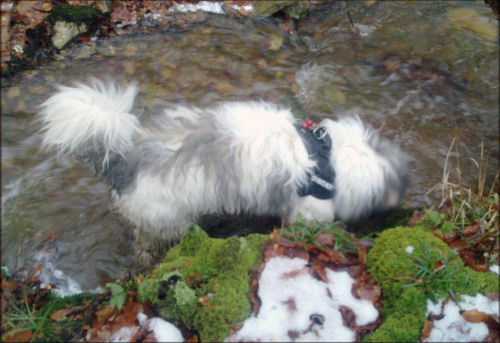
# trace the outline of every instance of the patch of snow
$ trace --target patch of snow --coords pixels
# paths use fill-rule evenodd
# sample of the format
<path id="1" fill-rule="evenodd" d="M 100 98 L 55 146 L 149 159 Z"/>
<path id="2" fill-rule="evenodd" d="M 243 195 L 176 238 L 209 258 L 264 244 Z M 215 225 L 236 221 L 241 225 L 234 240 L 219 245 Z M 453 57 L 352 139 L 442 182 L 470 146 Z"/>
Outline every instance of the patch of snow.
<path id="1" fill-rule="evenodd" d="M 491 267 L 490 265 L 489 271 L 490 271 L 497 274 L 498 275 L 500 275 L 500 266 L 498 265 L 492 265 Z"/>
<path id="2" fill-rule="evenodd" d="M 183 342 L 184 338 L 179 329 L 169 322 L 161 318 L 157 317 L 152 318 L 148 319 L 146 314 L 141 312 L 137 314 L 137 319 L 141 327 L 148 325 L 149 329 L 153 331 L 155 337 L 158 342 Z"/>
<path id="3" fill-rule="evenodd" d="M 408 246 L 405 248 L 405 252 L 409 254 L 412 254 L 414 250 L 414 247 L 412 246 Z"/>
<path id="4" fill-rule="evenodd" d="M 457 303 L 453 301 L 448 301 L 442 309 L 443 299 L 439 299 L 438 304 L 434 304 L 429 299 L 427 302 L 427 315 L 431 314 L 438 315 L 443 315 L 443 319 L 433 320 L 433 327 L 429 335 L 424 341 L 427 342 L 459 342 L 482 341 L 488 336 L 489 332 L 487 325 L 483 322 L 473 323 L 466 321 L 460 314 L 460 310 L 469 310 L 476 309 L 477 311 L 492 315 L 493 314 L 499 315 L 499 301 L 492 301 L 483 295 L 479 294 L 473 297 L 464 295 L 461 302 Z"/>
<path id="5" fill-rule="evenodd" d="M 239 11 L 242 9 L 247 12 L 249 12 L 253 11 L 254 8 L 253 5 L 249 4 L 242 6 L 235 4 L 229 3 L 227 5 L 236 10 Z"/>
<path id="6" fill-rule="evenodd" d="M 347 272 L 337 272 L 327 268 L 326 273 L 328 283 L 318 280 L 312 276 L 306 260 L 299 258 L 274 257 L 268 260 L 260 277 L 258 294 L 262 303 L 258 314 L 252 316 L 243 322 L 243 327 L 228 339 L 232 341 L 339 341 L 346 342 L 355 340 L 355 332 L 344 325 L 340 307 L 345 306 L 351 309 L 355 315 L 356 325 L 365 325 L 378 319 L 379 313 L 370 301 L 354 298 L 351 291 L 354 281 Z"/>
<path id="7" fill-rule="evenodd" d="M 140 328 L 136 326 L 134 327 L 123 327 L 113 333 L 110 338 L 110 342 L 131 342 L 132 339 L 139 329 Z"/>
<path id="8" fill-rule="evenodd" d="M 460 302 L 460 306 L 463 310 L 468 311 L 474 309 L 476 309 L 481 312 L 491 315 L 495 314 L 500 315 L 499 305 L 499 301 L 492 301 L 482 294 L 478 294 L 474 297 L 466 295 L 462 295 L 462 301 Z"/>
<path id="9" fill-rule="evenodd" d="M 437 303 L 438 304 L 434 304 L 429 298 L 427 301 L 427 308 L 426 317 L 427 317 L 432 314 L 434 315 L 438 315 L 441 314 L 442 310 L 442 307 L 444 299 L 439 299 Z"/>
<path id="10" fill-rule="evenodd" d="M 138 312 L 137 319 L 138 321 L 141 326 L 143 326 L 145 323 L 147 319 L 147 315 L 141 312 L 139 314 Z"/>
<path id="11" fill-rule="evenodd" d="M 488 329 L 485 323 L 471 323 L 465 320 L 460 314 L 460 307 L 454 302 L 450 301 L 445 306 L 443 310 L 444 316 L 442 319 L 433 321 L 434 326 L 429 335 L 423 342 L 462 342 L 481 341 L 488 336 Z"/>
<path id="12" fill-rule="evenodd" d="M 149 319 L 149 328 L 153 331 L 156 338 L 158 342 L 183 342 L 184 338 L 181 333 L 179 329 L 169 322 L 161 318 L 157 317 Z"/>
<path id="13" fill-rule="evenodd" d="M 218 2 L 208 1 L 201 1 L 195 4 L 189 3 L 184 3 L 180 4 L 175 2 L 173 6 L 170 10 L 172 12 L 178 11 L 179 12 L 192 12 L 200 10 L 206 12 L 222 14 L 225 13 L 222 7 L 222 4 Z"/>

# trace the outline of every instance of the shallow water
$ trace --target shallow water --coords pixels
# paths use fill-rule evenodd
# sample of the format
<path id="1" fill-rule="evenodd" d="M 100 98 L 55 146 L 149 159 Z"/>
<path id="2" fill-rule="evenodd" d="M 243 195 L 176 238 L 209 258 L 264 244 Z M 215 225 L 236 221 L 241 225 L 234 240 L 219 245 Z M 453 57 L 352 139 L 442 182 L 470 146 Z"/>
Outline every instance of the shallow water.
<path id="1" fill-rule="evenodd" d="M 361 3 L 338 2 L 313 12 L 290 33 L 279 19 L 234 18 L 210 13 L 205 21 L 186 29 L 172 28 L 164 32 L 112 38 L 97 42 L 95 52 L 86 58 L 81 47 L 70 48 L 62 61 L 54 61 L 19 75 L 2 87 L 2 264 L 13 270 L 36 262 L 44 264 L 51 278 L 68 285 L 67 275 L 85 291 L 124 275 L 130 266 L 134 248 L 130 229 L 122 219 L 108 209 L 108 189 L 103 179 L 95 178 L 91 170 L 75 161 L 58 161 L 53 155 L 39 152 L 40 137 L 36 134 L 37 124 L 33 121 L 36 108 L 53 89 L 53 84 L 84 80 L 89 76 L 106 76 L 123 82 L 133 80 L 140 84 L 140 94 L 135 108 L 145 121 L 161 107 L 181 103 L 207 106 L 219 101 L 259 99 L 290 105 L 298 116 L 337 118 L 346 114 L 357 114 L 365 121 L 382 130 L 383 135 L 398 142 L 413 158 L 411 182 L 406 201 L 411 206 L 430 205 L 432 200 L 425 193 L 440 180 L 446 155 L 453 137 L 457 137 L 462 158 L 462 174 L 467 183 L 476 172 L 468 157 L 479 158 L 481 141 L 489 151 L 495 151 L 498 143 L 498 25 L 490 10 L 481 2 L 384 2 L 367 7 Z M 497 153 L 490 157 L 490 172 L 498 169 Z M 347 10 L 356 26 L 350 26 Z"/>

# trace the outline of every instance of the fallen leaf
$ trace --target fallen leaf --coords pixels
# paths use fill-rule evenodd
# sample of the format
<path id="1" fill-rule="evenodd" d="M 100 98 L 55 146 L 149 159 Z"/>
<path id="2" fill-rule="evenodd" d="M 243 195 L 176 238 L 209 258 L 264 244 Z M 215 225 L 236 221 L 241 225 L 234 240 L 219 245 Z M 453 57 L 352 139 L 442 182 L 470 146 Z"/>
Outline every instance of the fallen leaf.
<path id="1" fill-rule="evenodd" d="M 477 309 L 473 309 L 468 311 L 464 311 L 461 315 L 466 321 L 473 323 L 486 322 L 488 319 L 489 315 L 483 312 L 479 312 Z"/>
<path id="2" fill-rule="evenodd" d="M 30 330 L 19 330 L 18 327 L 7 332 L 5 337 L 3 339 L 4 342 L 28 342 L 32 340 L 33 336 L 33 332 Z"/>
<path id="3" fill-rule="evenodd" d="M 107 305 L 97 311 L 96 312 L 96 319 L 94 323 L 93 327 L 99 327 L 103 325 L 113 314 L 115 311 L 111 306 Z"/>
<path id="4" fill-rule="evenodd" d="M 67 315 L 72 311 L 69 309 L 60 309 L 62 310 L 55 311 L 50 317 L 50 319 L 59 322 L 67 319 Z"/>
<path id="5" fill-rule="evenodd" d="M 429 337 L 431 331 L 434 327 L 433 321 L 427 320 L 426 320 L 422 331 L 422 335 L 420 340 L 422 341 L 428 337 Z"/>
<path id="6" fill-rule="evenodd" d="M 345 326 L 352 330 L 356 328 L 356 316 L 353 310 L 347 306 L 341 305 L 340 307 L 339 305 L 339 310 L 341 313 L 344 325 Z"/>
<path id="7" fill-rule="evenodd" d="M 333 247 L 335 242 L 335 238 L 333 234 L 325 233 L 320 233 L 315 239 L 315 241 L 327 247 L 331 248 Z"/>
<path id="8" fill-rule="evenodd" d="M 212 305 L 211 302 L 211 297 L 208 295 L 205 295 L 201 296 L 197 299 L 198 303 L 205 307 L 208 307 Z"/>
<path id="9" fill-rule="evenodd" d="M 481 230 L 481 225 L 477 224 L 476 225 L 472 225 L 467 227 L 463 230 L 463 234 L 465 238 L 468 238 L 474 235 Z"/>
<path id="10" fill-rule="evenodd" d="M 416 225 L 425 215 L 425 212 L 423 211 L 415 210 L 415 212 L 414 210 L 410 219 L 409 218 L 408 226 L 412 227 Z"/>
<path id="11" fill-rule="evenodd" d="M 381 289 L 377 285 L 364 283 L 363 287 L 356 288 L 356 293 L 359 298 L 363 300 L 368 300 L 374 302 L 379 300 L 381 296 Z"/>

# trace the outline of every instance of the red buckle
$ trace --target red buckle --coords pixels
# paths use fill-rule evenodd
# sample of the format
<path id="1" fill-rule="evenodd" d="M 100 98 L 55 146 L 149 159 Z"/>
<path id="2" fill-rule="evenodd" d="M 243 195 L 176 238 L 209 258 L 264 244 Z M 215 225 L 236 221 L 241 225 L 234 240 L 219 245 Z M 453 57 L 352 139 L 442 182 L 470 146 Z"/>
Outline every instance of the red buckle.
<path id="1" fill-rule="evenodd" d="M 310 131 L 311 130 L 316 126 L 317 126 L 317 122 L 316 124 L 313 120 L 310 119 L 307 119 L 306 121 L 301 124 L 301 126 L 302 128 Z"/>

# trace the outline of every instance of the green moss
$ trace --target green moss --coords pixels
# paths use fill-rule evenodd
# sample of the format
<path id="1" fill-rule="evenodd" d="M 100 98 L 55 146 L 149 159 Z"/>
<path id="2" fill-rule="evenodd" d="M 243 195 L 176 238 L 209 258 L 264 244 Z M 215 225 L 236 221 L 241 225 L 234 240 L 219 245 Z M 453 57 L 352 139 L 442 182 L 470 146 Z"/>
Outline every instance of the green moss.
<path id="1" fill-rule="evenodd" d="M 79 24 L 84 23 L 89 24 L 89 22 L 93 21 L 102 14 L 98 9 L 87 6 L 75 6 L 59 3 L 52 10 L 50 14 L 47 19 L 49 22 L 54 23 L 57 21 L 72 22 Z"/>
<path id="2" fill-rule="evenodd" d="M 415 341 L 419 339 L 425 320 L 427 299 L 449 297 L 451 293 L 458 295 L 463 294 L 474 295 L 478 293 L 487 294 L 499 291 L 499 283 L 496 275 L 492 273 L 483 273 L 477 272 L 464 265 L 461 259 L 443 242 L 431 234 L 426 226 L 418 226 L 413 228 L 399 227 L 387 230 L 381 233 L 367 256 L 367 265 L 381 289 L 384 297 L 382 314 L 385 322 L 374 332 L 363 339 L 371 342 L 382 341 Z M 405 251 L 407 246 L 412 246 L 415 250 L 410 254 Z"/>
<path id="3" fill-rule="evenodd" d="M 162 317 L 182 321 L 187 327 L 198 332 L 202 341 L 221 341 L 229 335 L 229 329 L 249 316 L 251 311 L 251 305 L 248 298 L 251 269 L 258 266 L 262 259 L 261 252 L 263 243 L 269 238 L 265 235 L 252 234 L 246 237 L 222 239 L 209 238 L 205 232 L 197 226 L 193 226 L 188 231 L 179 244 L 171 249 L 166 255 L 162 264 L 157 268 L 143 281 L 138 290 L 139 301 L 148 301 L 155 305 L 158 312 Z"/>
<path id="4" fill-rule="evenodd" d="M 253 15 L 258 15 L 269 16 L 279 11 L 288 6 L 292 5 L 297 1 L 295 0 L 276 0 L 274 1 L 256 1 L 255 4 L 254 9 L 252 12 Z"/>

